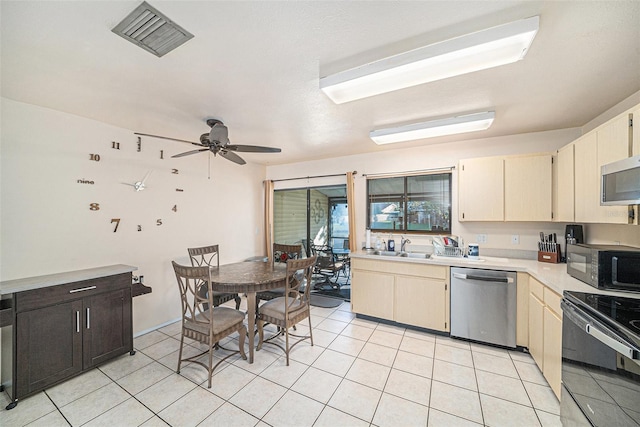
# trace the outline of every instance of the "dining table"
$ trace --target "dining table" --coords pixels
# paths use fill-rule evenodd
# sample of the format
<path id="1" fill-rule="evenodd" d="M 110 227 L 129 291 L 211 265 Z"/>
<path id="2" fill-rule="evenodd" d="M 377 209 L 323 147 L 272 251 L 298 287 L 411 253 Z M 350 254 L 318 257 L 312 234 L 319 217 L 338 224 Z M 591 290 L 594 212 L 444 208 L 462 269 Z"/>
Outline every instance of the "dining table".
<path id="1" fill-rule="evenodd" d="M 276 263 L 260 261 L 246 261 L 212 267 L 211 272 L 211 284 L 213 290 L 228 293 L 246 294 L 247 300 L 248 333 L 249 351 L 249 363 L 253 363 L 255 343 L 256 305 L 256 292 L 263 291 L 284 287 L 286 282 L 286 263 Z"/>

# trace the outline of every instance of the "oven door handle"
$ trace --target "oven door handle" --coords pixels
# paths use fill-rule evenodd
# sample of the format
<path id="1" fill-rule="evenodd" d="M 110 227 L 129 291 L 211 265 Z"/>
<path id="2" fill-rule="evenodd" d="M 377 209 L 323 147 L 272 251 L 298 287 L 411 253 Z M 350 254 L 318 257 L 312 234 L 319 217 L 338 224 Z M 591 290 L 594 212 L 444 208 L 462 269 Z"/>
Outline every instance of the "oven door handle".
<path id="1" fill-rule="evenodd" d="M 640 360 L 638 353 L 635 349 L 629 346 L 622 343 L 615 339 L 610 337 L 595 327 L 591 324 L 587 324 L 585 329 L 586 333 L 590 335 L 608 347 L 622 354 L 630 359 L 635 360 Z"/>

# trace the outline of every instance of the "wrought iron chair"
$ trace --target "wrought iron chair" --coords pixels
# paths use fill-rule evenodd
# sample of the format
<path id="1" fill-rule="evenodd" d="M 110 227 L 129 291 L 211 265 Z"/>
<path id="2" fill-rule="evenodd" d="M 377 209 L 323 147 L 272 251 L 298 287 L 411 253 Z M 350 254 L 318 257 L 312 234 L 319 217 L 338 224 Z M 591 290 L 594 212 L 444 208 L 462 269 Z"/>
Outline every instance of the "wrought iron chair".
<path id="1" fill-rule="evenodd" d="M 192 266 L 197 267 L 195 266 L 219 267 L 219 245 L 204 246 L 206 247 L 189 248 L 187 249 L 189 254 Z M 213 306 L 216 307 L 230 300 L 235 300 L 236 310 L 239 309 L 241 302 L 241 297 L 237 294 L 213 291 Z M 206 284 L 202 283 L 200 287 L 201 291 L 202 292 L 206 291 Z"/>
<path id="2" fill-rule="evenodd" d="M 336 256 L 333 251 L 332 247 L 327 245 L 322 245 L 320 246 L 312 246 L 312 250 L 317 259 L 314 269 L 314 274 L 322 276 L 324 279 L 323 281 L 315 284 L 315 287 L 321 289 L 324 285 L 328 285 L 332 288 L 340 288 L 338 281 L 339 272 L 344 271 L 345 266 L 343 261 L 338 261 Z"/>
<path id="3" fill-rule="evenodd" d="M 244 322 L 245 313 L 236 309 L 214 306 L 211 284 L 211 269 L 207 266 L 194 267 L 182 266 L 172 261 L 173 267 L 180 291 L 182 308 L 182 323 L 180 347 L 178 361 L 177 371 L 179 375 L 182 362 L 193 362 L 207 369 L 208 375 L 208 388 L 211 388 L 212 374 L 216 367 L 226 359 L 239 352 L 243 359 L 247 359 L 244 349 L 244 343 L 247 332 Z M 213 353 L 216 343 L 235 332 L 239 332 L 239 350 L 231 353 L 213 365 Z M 182 358 L 185 337 L 207 345 L 207 350 L 192 357 Z M 199 359 L 204 354 L 208 354 L 207 364 Z M 200 292 L 203 282 L 207 288 L 206 292 Z"/>
<path id="4" fill-rule="evenodd" d="M 261 349 L 263 344 L 272 344 L 282 349 L 285 353 L 288 367 L 290 349 L 304 340 L 309 339 L 313 347 L 312 326 L 310 316 L 310 286 L 306 285 L 303 292 L 300 288 L 304 282 L 310 283 L 316 258 L 312 257 L 298 260 L 292 259 L 287 261 L 287 277 L 284 295 L 266 302 L 261 306 L 257 319 L 259 341 L 257 349 Z M 309 335 L 302 336 L 289 333 L 289 329 L 306 318 L 309 318 Z M 267 339 L 264 339 L 264 326 L 267 322 L 278 327 L 279 331 Z M 274 341 L 284 333 L 285 337 L 285 347 Z M 300 338 L 290 346 L 289 336 Z"/>

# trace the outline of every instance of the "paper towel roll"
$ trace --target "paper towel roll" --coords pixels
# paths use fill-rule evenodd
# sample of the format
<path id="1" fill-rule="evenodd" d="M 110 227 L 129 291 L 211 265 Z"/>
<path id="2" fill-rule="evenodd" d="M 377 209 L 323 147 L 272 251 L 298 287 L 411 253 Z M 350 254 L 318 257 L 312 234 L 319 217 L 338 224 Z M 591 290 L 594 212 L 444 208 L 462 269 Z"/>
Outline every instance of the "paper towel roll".
<path id="1" fill-rule="evenodd" d="M 371 248 L 371 231 L 372 230 L 368 229 L 366 231 L 366 249 Z"/>

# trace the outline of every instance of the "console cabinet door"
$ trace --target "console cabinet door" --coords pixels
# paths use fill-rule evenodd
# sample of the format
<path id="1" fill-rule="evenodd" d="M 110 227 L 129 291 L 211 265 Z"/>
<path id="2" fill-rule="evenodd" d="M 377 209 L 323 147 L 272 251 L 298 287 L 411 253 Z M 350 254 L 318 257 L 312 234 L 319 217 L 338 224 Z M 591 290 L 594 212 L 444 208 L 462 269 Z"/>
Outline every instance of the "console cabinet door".
<path id="1" fill-rule="evenodd" d="M 83 367 L 82 352 L 82 313 L 83 305 L 81 300 L 75 300 L 69 302 L 24 312 L 17 314 L 16 323 L 16 386 L 13 395 L 20 397 L 47 387 L 82 371 Z"/>
<path id="2" fill-rule="evenodd" d="M 132 350 L 132 323 L 131 290 L 127 288 L 90 297 L 84 299 L 83 316 L 83 323 L 84 333 L 83 337 L 84 357 L 84 369 L 88 369 L 105 361 Z"/>

